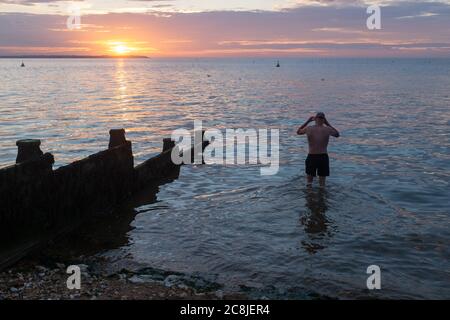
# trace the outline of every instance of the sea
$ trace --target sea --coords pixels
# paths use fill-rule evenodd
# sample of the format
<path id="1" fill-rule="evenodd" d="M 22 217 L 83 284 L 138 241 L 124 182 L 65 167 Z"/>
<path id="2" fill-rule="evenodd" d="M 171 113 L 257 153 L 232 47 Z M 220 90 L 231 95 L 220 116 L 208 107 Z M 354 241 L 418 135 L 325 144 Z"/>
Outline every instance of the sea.
<path id="1" fill-rule="evenodd" d="M 324 298 L 351 299 L 369 298 L 392 299 L 450 299 L 450 59 L 284 58 L 276 68 L 277 58 L 193 59 L 25 59 L 23 68 L 19 59 L 0 59 L 0 166 L 13 165 L 17 153 L 16 140 L 28 138 L 42 139 L 41 149 L 54 155 L 56 168 L 107 148 L 110 128 L 125 128 L 127 139 L 132 141 L 136 165 L 161 152 L 162 140 L 178 129 L 193 130 L 194 121 L 202 121 L 204 129 L 266 129 L 279 131 L 279 171 L 273 175 L 261 175 L 260 166 L 249 164 L 223 165 L 184 165 L 177 180 L 160 186 L 153 201 L 136 203 L 131 210 L 135 213 L 123 232 L 124 241 L 101 249 L 95 254 L 110 258 L 112 263 L 168 270 L 218 284 L 223 292 L 242 292 L 256 298 L 297 299 Z M 329 148 L 331 172 L 326 189 L 305 186 L 304 162 L 308 152 L 306 138 L 295 134 L 298 127 L 318 110 L 324 112 L 329 122 L 341 132 L 341 138 L 331 138 Z M 379 267 L 380 289 L 370 290 L 371 265 Z"/>

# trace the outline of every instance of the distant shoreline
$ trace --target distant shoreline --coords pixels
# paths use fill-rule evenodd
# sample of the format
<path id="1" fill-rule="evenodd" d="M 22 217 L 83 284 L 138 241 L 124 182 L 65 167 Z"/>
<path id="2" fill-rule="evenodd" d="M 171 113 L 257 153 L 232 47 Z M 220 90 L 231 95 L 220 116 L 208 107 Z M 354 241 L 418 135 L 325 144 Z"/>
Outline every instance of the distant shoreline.
<path id="1" fill-rule="evenodd" d="M 98 55 L 92 55 L 88 56 L 84 55 L 15 55 L 11 56 L 0 56 L 0 59 L 149 59 L 149 57 L 145 56 L 138 56 L 134 55 L 126 56 L 120 56 Z"/>
<path id="2" fill-rule="evenodd" d="M 154 59 L 158 60 L 161 59 L 170 59 L 175 60 L 180 59 L 195 60 L 204 59 L 209 60 L 233 59 L 240 60 L 238 59 L 257 60 L 283 60 L 285 61 L 302 59 L 309 60 L 449 60 L 450 57 L 430 57 L 426 56 L 408 57 L 363 57 L 365 56 L 357 57 L 337 57 L 327 56 L 319 57 L 305 56 L 299 57 L 291 56 L 282 58 L 275 56 L 244 56 L 240 57 L 236 56 L 164 56 L 151 56 L 153 57 L 136 55 L 123 56 L 109 55 L 0 55 L 0 59 Z"/>

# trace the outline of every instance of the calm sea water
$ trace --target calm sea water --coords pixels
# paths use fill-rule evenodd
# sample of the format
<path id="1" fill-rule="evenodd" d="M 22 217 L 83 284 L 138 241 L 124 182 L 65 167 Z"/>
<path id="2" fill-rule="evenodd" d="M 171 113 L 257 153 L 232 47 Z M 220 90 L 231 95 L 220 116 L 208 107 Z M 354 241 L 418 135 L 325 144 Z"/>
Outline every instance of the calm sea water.
<path id="1" fill-rule="evenodd" d="M 450 60 L 408 59 L 357 59 L 293 59 L 282 61 L 282 68 L 274 68 L 273 60 L 28 60 L 24 69 L 17 60 L 0 60 L 0 165 L 13 164 L 16 154 L 15 140 L 23 138 L 39 138 L 43 140 L 42 151 L 54 153 L 57 167 L 106 148 L 109 128 L 125 127 L 138 163 L 159 152 L 163 138 L 179 127 L 192 128 L 194 120 L 202 120 L 207 128 L 280 128 L 280 172 L 275 176 L 260 177 L 259 168 L 252 166 L 184 166 L 179 180 L 161 187 L 155 203 L 136 207 L 137 215 L 128 234 L 128 244 L 104 253 L 118 261 L 127 260 L 143 265 L 189 273 L 197 273 L 225 285 L 225 290 L 243 290 L 261 296 L 287 298 L 301 298 L 311 294 L 342 298 L 374 297 L 387 298 L 450 298 L 450 151 Z M 326 190 L 304 188 L 304 160 L 307 151 L 305 138 L 295 136 L 295 130 L 309 116 L 318 110 L 326 112 L 331 123 L 341 131 L 342 137 L 331 141 L 332 176 Z M 382 290 L 375 292 L 366 291 L 367 267 L 374 264 L 380 266 L 382 273 Z"/>

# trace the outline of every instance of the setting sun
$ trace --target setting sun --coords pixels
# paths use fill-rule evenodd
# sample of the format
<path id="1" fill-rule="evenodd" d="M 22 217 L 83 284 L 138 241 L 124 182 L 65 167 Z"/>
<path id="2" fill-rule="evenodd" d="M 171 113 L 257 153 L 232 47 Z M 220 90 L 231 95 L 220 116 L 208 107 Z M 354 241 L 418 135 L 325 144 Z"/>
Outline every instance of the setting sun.
<path id="1" fill-rule="evenodd" d="M 116 54 L 122 55 L 127 54 L 131 52 L 131 49 L 128 47 L 124 45 L 118 45 L 114 47 L 113 50 Z"/>
<path id="2" fill-rule="evenodd" d="M 130 54 L 135 49 L 129 46 L 125 43 L 121 42 L 112 42 L 110 43 L 109 44 L 110 48 L 110 52 L 114 53 L 116 55 L 125 55 Z"/>

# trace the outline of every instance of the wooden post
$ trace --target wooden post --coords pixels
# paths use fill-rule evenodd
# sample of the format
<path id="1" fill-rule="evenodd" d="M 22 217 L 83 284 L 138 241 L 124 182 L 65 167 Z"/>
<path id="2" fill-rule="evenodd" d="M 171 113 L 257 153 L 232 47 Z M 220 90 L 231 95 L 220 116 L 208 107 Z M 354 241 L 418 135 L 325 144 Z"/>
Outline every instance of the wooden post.
<path id="1" fill-rule="evenodd" d="M 209 144 L 209 141 L 205 141 L 205 136 L 204 138 L 206 130 L 202 130 L 202 153 Z"/>
<path id="2" fill-rule="evenodd" d="M 37 139 L 25 139 L 21 140 L 17 140 L 16 144 L 18 148 L 18 152 L 16 160 L 16 163 L 20 163 L 26 161 L 37 159 L 43 155 L 43 153 L 40 149 L 40 147 L 41 141 Z"/>
<path id="3" fill-rule="evenodd" d="M 174 146 L 175 148 L 175 141 L 174 141 L 170 138 L 164 138 L 163 141 L 163 152 L 167 151 L 173 148 Z"/>
<path id="4" fill-rule="evenodd" d="M 123 129 L 111 129 L 110 132 L 110 138 L 109 145 L 109 149 L 125 144 L 127 142 L 125 136 L 125 130 Z"/>

